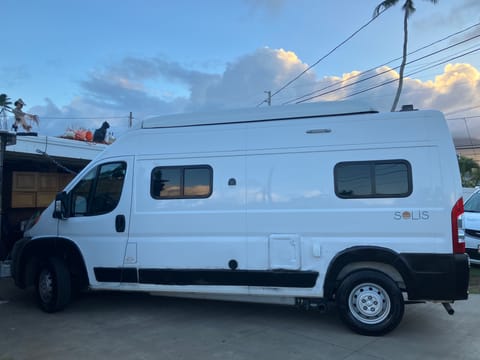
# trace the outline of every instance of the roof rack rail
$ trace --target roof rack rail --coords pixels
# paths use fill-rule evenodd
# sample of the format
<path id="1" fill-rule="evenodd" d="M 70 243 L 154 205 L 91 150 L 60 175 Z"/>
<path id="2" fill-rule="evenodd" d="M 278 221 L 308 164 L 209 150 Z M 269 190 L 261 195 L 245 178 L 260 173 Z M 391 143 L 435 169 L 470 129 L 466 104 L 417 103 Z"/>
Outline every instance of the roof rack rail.
<path id="1" fill-rule="evenodd" d="M 367 105 L 360 103 L 343 101 L 341 102 L 321 102 L 305 104 L 280 106 L 275 106 L 260 108 L 252 108 L 232 110 L 228 110 L 206 113 L 184 113 L 152 117 L 145 119 L 142 123 L 141 127 L 145 129 L 152 128 L 168 128 L 228 124 L 271 121 L 286 120 L 294 118 L 306 118 L 350 115 L 368 113 L 377 113 L 378 111 Z"/>

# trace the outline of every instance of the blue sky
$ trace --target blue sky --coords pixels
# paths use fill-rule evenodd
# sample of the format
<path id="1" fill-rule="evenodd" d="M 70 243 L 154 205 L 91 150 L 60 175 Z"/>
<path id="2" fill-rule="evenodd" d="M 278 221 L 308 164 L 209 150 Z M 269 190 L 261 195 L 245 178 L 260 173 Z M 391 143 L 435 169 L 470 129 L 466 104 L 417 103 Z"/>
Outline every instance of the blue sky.
<path id="1" fill-rule="evenodd" d="M 60 135 L 69 127 L 97 128 L 105 118 L 119 134 L 126 130 L 128 113 L 132 111 L 136 121 L 150 115 L 240 107 L 257 106 L 264 98 L 266 89 L 274 92 L 322 57 L 370 20 L 378 0 L 177 0 L 173 1 L 149 0 L 2 0 L 3 49 L 0 58 L 0 91 L 14 100 L 20 97 L 27 103 L 25 110 L 40 115 L 41 122 L 37 132 L 49 135 Z M 405 84 L 405 90 L 400 103 L 411 103 L 420 108 L 437 108 L 454 117 L 480 115 L 480 55 L 480 38 L 474 38 L 463 44 L 407 66 L 406 74 L 414 73 Z M 384 13 L 345 44 L 272 99 L 273 105 L 280 105 L 330 85 L 349 84 L 357 79 L 370 77 L 367 71 L 401 56 L 403 30 L 401 0 L 399 4 Z M 480 22 L 480 0 L 440 0 L 435 6 L 428 1 L 415 0 L 416 10 L 409 22 L 409 51 L 416 50 Z M 383 68 L 374 70 L 378 77 L 312 100 L 339 100 L 343 99 L 367 101 L 381 110 L 389 110 L 395 91 L 395 83 L 353 96 L 348 96 L 396 76 L 395 70 L 383 73 Z M 480 25 L 409 57 L 415 59 L 480 34 Z M 387 66 L 393 69 L 399 65 L 398 61 Z M 467 56 L 459 56 L 470 51 L 474 52 Z"/>

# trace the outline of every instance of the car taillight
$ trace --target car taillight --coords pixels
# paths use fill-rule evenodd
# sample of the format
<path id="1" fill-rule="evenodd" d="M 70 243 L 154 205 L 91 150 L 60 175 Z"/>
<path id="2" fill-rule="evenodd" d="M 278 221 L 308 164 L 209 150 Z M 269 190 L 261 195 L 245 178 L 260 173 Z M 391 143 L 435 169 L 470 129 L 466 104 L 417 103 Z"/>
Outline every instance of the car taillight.
<path id="1" fill-rule="evenodd" d="M 456 203 L 452 209 L 451 215 L 452 237 L 453 252 L 457 254 L 461 254 L 465 253 L 465 244 L 463 222 L 463 217 L 464 209 L 463 198 L 460 198 Z"/>

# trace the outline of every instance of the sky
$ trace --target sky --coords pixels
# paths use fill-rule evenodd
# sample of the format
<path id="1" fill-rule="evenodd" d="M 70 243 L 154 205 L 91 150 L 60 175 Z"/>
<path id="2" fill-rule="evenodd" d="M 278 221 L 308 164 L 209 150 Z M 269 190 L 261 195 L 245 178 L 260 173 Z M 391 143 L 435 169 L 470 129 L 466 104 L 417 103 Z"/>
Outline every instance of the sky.
<path id="1" fill-rule="evenodd" d="M 371 21 L 374 9 L 381 1 L 375 0 L 115 0 L 1 0 L 2 51 L 0 57 L 0 92 L 8 95 L 13 102 L 20 97 L 26 102 L 25 111 L 39 116 L 40 124 L 32 130 L 44 135 L 60 136 L 70 129 L 95 129 L 108 120 L 116 137 L 128 132 L 130 111 L 136 124 L 148 116 L 223 109 L 267 106 L 267 90 L 271 93 L 271 106 L 285 106 L 299 102 L 344 100 L 364 102 L 381 111 L 389 111 L 395 94 L 403 42 L 403 0 Z M 408 61 L 400 104 L 412 104 L 419 109 L 437 109 L 444 112 L 454 136 L 480 139 L 480 0 L 439 0 L 436 5 L 427 0 L 414 0 L 416 11 L 409 19 Z"/>

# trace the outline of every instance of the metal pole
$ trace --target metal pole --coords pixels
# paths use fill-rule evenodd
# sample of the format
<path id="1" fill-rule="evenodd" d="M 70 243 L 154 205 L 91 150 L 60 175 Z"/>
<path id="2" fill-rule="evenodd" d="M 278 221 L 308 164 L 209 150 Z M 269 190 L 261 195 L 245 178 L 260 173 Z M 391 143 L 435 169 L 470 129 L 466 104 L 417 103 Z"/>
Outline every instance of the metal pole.
<path id="1" fill-rule="evenodd" d="M 14 145 L 16 142 L 16 134 L 12 133 L 2 129 L 0 132 L 0 244 L 3 240 L 3 190 L 4 192 L 3 183 L 3 176 L 4 158 L 7 145 Z"/>
<path id="2" fill-rule="evenodd" d="M 266 101 L 269 107 L 270 105 L 271 107 L 271 91 L 264 91 L 264 94 L 265 92 L 268 96 L 266 100 Z"/>
<path id="3" fill-rule="evenodd" d="M 6 140 L 2 130 L 2 134 L 0 136 L 0 243 L 4 242 L 3 235 L 3 183 L 3 170 L 4 158 L 4 154 L 6 150 Z M 1 257 L 0 260 L 2 260 Z"/>

